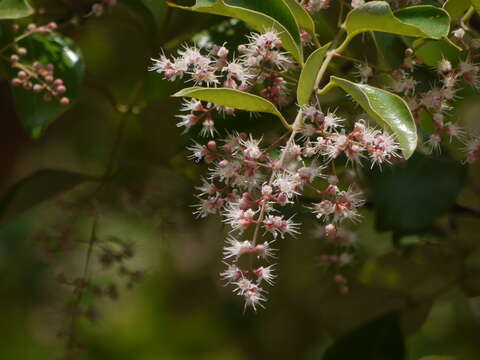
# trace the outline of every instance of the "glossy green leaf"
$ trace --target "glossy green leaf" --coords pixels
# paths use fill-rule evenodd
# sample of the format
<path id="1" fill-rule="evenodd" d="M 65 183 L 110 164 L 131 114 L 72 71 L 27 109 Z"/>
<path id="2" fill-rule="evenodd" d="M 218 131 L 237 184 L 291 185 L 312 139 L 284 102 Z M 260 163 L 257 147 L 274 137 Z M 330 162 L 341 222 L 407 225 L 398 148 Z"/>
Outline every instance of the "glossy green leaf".
<path id="1" fill-rule="evenodd" d="M 329 48 L 331 44 L 328 44 L 314 51 L 308 58 L 303 68 L 298 82 L 297 91 L 297 101 L 300 106 L 308 104 L 313 91 L 317 75 Z"/>
<path id="2" fill-rule="evenodd" d="M 20 215 L 24 212 L 37 205 L 86 181 L 91 181 L 95 179 L 82 174 L 65 171 L 49 169 L 44 170 L 40 170 L 29 176 L 23 179 L 10 188 L 0 200 L 0 219 L 3 221 L 11 219 Z"/>
<path id="3" fill-rule="evenodd" d="M 405 8 L 393 13 L 388 3 L 383 1 L 372 1 L 353 10 L 348 14 L 345 24 L 349 39 L 362 32 L 373 31 L 382 32 L 414 37 L 438 39 L 449 35 L 450 19 L 448 13 L 443 9 L 432 6 L 416 6 Z"/>
<path id="4" fill-rule="evenodd" d="M 264 0 L 260 1 L 256 0 L 197 0 L 195 5 L 188 7 L 169 3 L 169 5 L 183 9 L 193 11 L 213 14 L 230 17 L 237 18 L 243 21 L 256 30 L 261 32 L 273 29 L 277 31 L 283 43 L 283 47 L 290 52 L 295 59 L 301 64 L 303 64 L 303 52 L 298 25 L 290 9 L 283 0 Z"/>
<path id="5" fill-rule="evenodd" d="M 173 95 L 175 97 L 186 97 L 195 98 L 199 100 L 210 102 L 214 104 L 252 112 L 260 112 L 273 114 L 282 120 L 285 124 L 287 122 L 278 110 L 273 103 L 259 96 L 233 89 L 225 88 L 214 88 L 192 87 L 181 90 Z"/>
<path id="6" fill-rule="evenodd" d="M 16 19 L 26 17 L 32 15 L 34 11 L 27 0 L 0 0 L 0 19 Z"/>
<path id="7" fill-rule="evenodd" d="M 368 115 L 380 125 L 387 128 L 395 134 L 396 138 L 400 145 L 404 156 L 407 160 L 412 155 L 417 145 L 417 134 L 415 122 L 408 106 L 402 98 L 397 95 L 382 89 L 376 88 L 369 85 L 355 83 L 338 77 L 332 76 L 330 81 L 325 88 L 321 90 L 321 94 L 327 91 L 332 87 L 339 86 L 345 91 L 366 111 Z"/>
<path id="8" fill-rule="evenodd" d="M 290 9 L 299 27 L 300 28 L 315 36 L 315 23 L 313 19 L 303 6 L 302 6 L 295 0 L 283 0 Z"/>
<path id="9" fill-rule="evenodd" d="M 31 61 L 39 61 L 44 64 L 53 63 L 55 67 L 55 77 L 63 79 L 68 91 L 63 95 L 70 99 L 70 105 L 67 106 L 60 104 L 58 100 L 53 100 L 49 102 L 44 101 L 42 93 L 38 94 L 32 91 L 28 91 L 20 87 L 12 87 L 12 91 L 17 113 L 24 127 L 32 138 L 36 138 L 40 137 L 51 123 L 72 106 L 78 96 L 84 73 L 84 62 L 80 50 L 75 46 L 71 40 L 59 34 L 56 33 L 52 34 L 31 36 L 20 43 L 29 50 L 27 58 Z M 12 72 L 12 76 L 16 75 Z"/>
<path id="10" fill-rule="evenodd" d="M 443 6 L 443 7 L 449 14 L 452 21 L 454 21 L 462 15 L 470 6 L 470 0 L 447 0 Z"/>
<path id="11" fill-rule="evenodd" d="M 342 337 L 331 346 L 327 350 L 321 360 L 337 360 L 356 359 L 360 353 L 361 359 L 368 360 L 405 360 L 405 346 L 404 339 L 400 323 L 400 316 L 396 313 L 391 313 L 376 319 L 363 326 L 358 327 L 348 334 Z"/>

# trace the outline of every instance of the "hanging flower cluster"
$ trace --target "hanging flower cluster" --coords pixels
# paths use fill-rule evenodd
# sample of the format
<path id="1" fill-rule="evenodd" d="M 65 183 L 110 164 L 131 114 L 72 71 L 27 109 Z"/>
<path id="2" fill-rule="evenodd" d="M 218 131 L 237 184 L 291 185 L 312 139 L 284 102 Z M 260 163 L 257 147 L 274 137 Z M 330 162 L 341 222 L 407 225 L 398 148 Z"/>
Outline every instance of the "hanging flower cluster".
<path id="1" fill-rule="evenodd" d="M 319 201 L 305 205 L 323 225 L 324 233 L 329 241 L 347 244 L 348 232 L 339 226 L 345 222 L 360 220 L 358 209 L 365 201 L 355 185 L 345 189 L 339 187 L 337 176 L 325 174 L 326 165 L 343 156 L 349 162 L 359 164 L 362 159 L 369 159 L 371 163 L 381 165 L 398 156 L 399 147 L 392 136 L 380 130 L 369 127 L 366 121 L 360 120 L 350 127 L 345 120 L 334 112 L 325 113 L 316 105 L 308 105 L 300 109 L 302 126 L 297 132 L 287 133 L 269 144 L 251 134 L 233 133 L 220 140 L 216 138 L 219 133 L 214 126 L 217 117 L 235 114 L 235 110 L 194 99 L 184 100 L 178 125 L 188 131 L 201 124 L 200 134 L 213 138 L 204 144 L 196 143 L 189 147 L 190 159 L 210 165 L 209 173 L 199 188 L 199 203 L 195 207 L 195 214 L 201 218 L 218 213 L 231 230 L 223 251 L 226 270 L 221 273 L 221 278 L 234 287 L 234 293 L 244 298 L 245 306 L 255 310 L 266 301 L 265 285 L 272 285 L 275 275 L 271 261 L 276 255 L 276 243 L 287 237 L 294 237 L 301 229 L 293 216 L 286 217 L 283 209 L 294 204 L 305 188 L 310 187 L 318 194 Z M 240 57 L 231 59 L 225 46 L 216 47 L 206 56 L 197 47 L 185 47 L 178 52 L 178 57 L 170 59 L 163 55 L 150 68 L 172 81 L 186 76 L 197 85 L 220 86 L 251 92 L 259 90 L 259 94 L 278 104 L 285 102 L 282 80 L 277 73 L 292 67 L 292 61 L 280 50 L 281 42 L 276 33 L 271 32 L 249 35 L 249 43 L 239 46 Z M 348 293 L 347 282 L 339 269 L 351 263 L 353 256 L 349 245 L 339 254 L 327 255 L 326 263 L 334 264 L 336 272 L 334 277 L 341 293 Z M 322 190 L 311 185 L 317 178 L 327 178 L 328 185 Z"/>

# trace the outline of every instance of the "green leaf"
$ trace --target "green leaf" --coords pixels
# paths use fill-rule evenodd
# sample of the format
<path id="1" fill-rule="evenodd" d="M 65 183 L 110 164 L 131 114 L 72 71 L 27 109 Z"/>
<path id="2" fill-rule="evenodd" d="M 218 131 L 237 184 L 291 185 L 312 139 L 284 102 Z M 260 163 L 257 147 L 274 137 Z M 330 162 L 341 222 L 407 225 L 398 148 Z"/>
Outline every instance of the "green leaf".
<path id="1" fill-rule="evenodd" d="M 454 21 L 462 15 L 470 6 L 470 0 L 447 0 L 443 6 L 443 7 L 449 14 L 452 21 L 453 22 Z"/>
<path id="2" fill-rule="evenodd" d="M 314 51 L 308 58 L 303 68 L 298 82 L 297 91 L 297 101 L 300 106 L 308 104 L 314 88 L 317 75 L 329 48 L 331 44 L 328 44 Z"/>
<path id="3" fill-rule="evenodd" d="M 457 65 L 460 59 L 460 53 L 456 46 L 449 42 L 444 39 L 440 40 L 435 40 L 427 39 L 418 41 L 425 41 L 414 51 L 419 58 L 423 59 L 425 64 L 429 66 L 436 67 L 442 59 L 447 59 L 455 66 Z M 414 42 L 413 44 L 414 48 L 415 46 L 417 42 Z"/>
<path id="4" fill-rule="evenodd" d="M 471 0 L 471 3 L 478 15 L 479 13 L 480 15 L 480 0 Z"/>
<path id="5" fill-rule="evenodd" d="M 165 15 L 165 10 L 167 6 L 165 2 L 156 0 L 121 0 L 124 4 L 145 18 L 148 27 L 152 33 L 155 33 L 163 23 Z"/>
<path id="6" fill-rule="evenodd" d="M 442 356 L 436 355 L 432 355 L 430 356 L 425 356 L 419 359 L 420 360 L 457 360 L 457 357 L 449 356 Z"/>
<path id="7" fill-rule="evenodd" d="M 419 231 L 430 227 L 434 220 L 449 210 L 454 204 L 465 182 L 466 174 L 466 168 L 455 161 L 416 154 L 408 162 L 385 168 L 381 172 L 376 170 L 369 172 L 368 181 L 376 211 L 376 222 L 379 230 L 414 231 Z"/>
<path id="8" fill-rule="evenodd" d="M 338 86 L 348 93 L 366 111 L 368 115 L 380 125 L 386 127 L 394 133 L 401 147 L 404 157 L 407 159 L 412 155 L 417 145 L 417 134 L 415 122 L 408 106 L 402 98 L 390 92 L 364 84 L 358 84 L 338 77 L 332 76 L 330 81 L 320 93 L 323 94 L 333 87 Z"/>
<path id="9" fill-rule="evenodd" d="M 400 37 L 394 34 L 384 33 L 378 32 L 374 34 L 375 44 L 379 55 L 378 60 L 380 66 L 384 68 L 390 69 L 394 69 L 398 67 L 402 64 L 404 56 L 405 46 Z"/>
<path id="10" fill-rule="evenodd" d="M 0 0 L 0 19 L 17 19 L 29 16 L 33 14 L 34 10 L 30 5 L 27 0 Z"/>
<path id="11" fill-rule="evenodd" d="M 277 31 L 283 43 L 283 47 L 290 52 L 295 59 L 301 64 L 303 64 L 303 52 L 298 25 L 290 9 L 283 0 L 264 0 L 260 1 L 256 0 L 197 0 L 195 5 L 190 7 L 177 5 L 172 3 L 168 5 L 187 10 L 236 18 L 240 19 L 256 30 L 261 32 L 273 29 Z"/>
<path id="12" fill-rule="evenodd" d="M 83 182 L 95 180 L 87 175 L 59 170 L 44 169 L 46 170 L 40 170 L 29 176 L 23 179 L 10 188 L 6 194 L 0 200 L 0 220 L 5 221 L 14 218 L 38 204 L 64 192 L 73 188 Z"/>
<path id="13" fill-rule="evenodd" d="M 408 7 L 393 13 L 388 3 L 383 1 L 371 1 L 362 6 L 356 8 L 349 13 L 346 19 L 345 25 L 349 39 L 362 32 L 373 31 L 389 33 L 406 36 L 438 39 L 445 37 L 449 34 L 450 20 L 448 13 L 443 9 L 428 5 Z"/>
<path id="14" fill-rule="evenodd" d="M 79 49 L 75 46 L 71 40 L 57 33 L 45 35 L 34 35 L 20 42 L 28 51 L 27 59 L 31 61 L 39 61 L 44 64 L 52 63 L 55 67 L 54 77 L 63 79 L 68 91 L 63 95 L 70 99 L 70 105 L 66 106 L 61 104 L 55 99 L 49 102 L 44 101 L 42 93 L 38 94 L 32 91 L 28 91 L 20 87 L 12 87 L 12 91 L 17 113 L 24 127 L 32 138 L 36 138 L 40 137 L 51 123 L 72 106 L 78 96 L 84 73 L 84 63 L 82 55 Z M 15 76 L 16 72 L 10 75 Z"/>
<path id="15" fill-rule="evenodd" d="M 199 100 L 210 102 L 214 104 L 252 112 L 260 112 L 273 114 L 279 118 L 284 124 L 288 125 L 287 121 L 278 110 L 273 103 L 259 96 L 233 89 L 225 88 L 216 88 L 192 87 L 181 90 L 171 96 L 178 97 L 186 97 L 195 98 Z"/>
<path id="16" fill-rule="evenodd" d="M 298 27 L 302 29 L 315 36 L 315 23 L 313 19 L 303 6 L 302 6 L 295 0 L 283 0 L 290 9 L 297 23 Z"/>
<path id="17" fill-rule="evenodd" d="M 336 360 L 357 359 L 360 353 L 362 360 L 403 360 L 405 357 L 405 348 L 404 339 L 400 324 L 400 318 L 398 313 L 390 313 L 374 320 L 363 326 L 357 328 L 348 334 L 342 337 L 331 346 L 327 350 L 321 360 Z"/>

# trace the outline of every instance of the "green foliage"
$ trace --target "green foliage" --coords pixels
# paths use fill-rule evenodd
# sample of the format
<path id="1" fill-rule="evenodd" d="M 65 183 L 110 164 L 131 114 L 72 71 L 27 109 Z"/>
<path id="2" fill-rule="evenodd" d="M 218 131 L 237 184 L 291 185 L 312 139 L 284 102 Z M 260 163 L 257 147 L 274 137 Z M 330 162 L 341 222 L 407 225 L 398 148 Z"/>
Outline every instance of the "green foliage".
<path id="1" fill-rule="evenodd" d="M 27 0 L 0 0 L 0 19 L 17 19 L 29 16 L 33 14 L 33 9 Z"/>
<path id="2" fill-rule="evenodd" d="M 376 171 L 369 179 L 370 186 L 375 204 L 378 228 L 383 231 L 387 230 L 406 231 L 416 231 L 428 228 L 437 217 L 443 214 L 454 205 L 456 199 L 465 182 L 465 169 L 462 165 L 450 160 L 438 158 L 431 158 L 416 153 L 408 162 Z"/>
<path id="3" fill-rule="evenodd" d="M 297 23 L 298 27 L 302 29 L 315 36 L 315 23 L 311 16 L 296 0 L 283 0 L 290 9 Z"/>
<path id="4" fill-rule="evenodd" d="M 447 0 L 443 6 L 443 7 L 449 14 L 452 22 L 456 20 L 458 18 L 470 7 L 471 1 L 469 0 Z"/>
<path id="5" fill-rule="evenodd" d="M 300 106 L 308 104 L 313 90 L 318 72 L 325 58 L 326 54 L 330 47 L 330 44 L 328 44 L 314 51 L 308 58 L 303 68 L 298 82 L 297 89 L 297 101 Z"/>
<path id="6" fill-rule="evenodd" d="M 213 103 L 217 105 L 253 112 L 260 112 L 272 114 L 276 116 L 288 127 L 288 124 L 283 116 L 271 102 L 259 96 L 243 92 L 238 90 L 226 88 L 212 88 L 192 87 L 181 90 L 173 95 L 175 97 L 189 97 Z"/>
<path id="7" fill-rule="evenodd" d="M 368 115 L 380 125 L 389 129 L 396 135 L 404 156 L 407 160 L 413 153 L 417 145 L 417 133 L 414 119 L 408 106 L 403 99 L 396 95 L 387 91 L 364 84 L 357 84 L 342 78 L 332 76 L 329 83 L 319 93 L 324 94 L 332 88 L 337 86 L 342 88 L 346 92 L 366 111 Z"/>
<path id="8" fill-rule="evenodd" d="M 49 63 L 54 64 L 56 77 L 63 79 L 67 89 L 66 95 L 70 100 L 70 105 L 66 106 L 55 100 L 47 102 L 42 99 L 43 94 L 28 91 L 20 87 L 12 87 L 12 91 L 16 107 L 17 113 L 25 129 L 32 138 L 39 138 L 51 123 L 59 117 L 74 104 L 79 94 L 84 74 L 84 63 L 81 52 L 70 39 L 57 33 L 46 35 L 34 35 L 20 42 L 29 49 L 28 57 L 35 61 L 41 60 L 45 65 Z M 12 70 L 12 77 L 16 75 L 14 68 Z"/>
<path id="9" fill-rule="evenodd" d="M 303 63 L 303 53 L 299 30 L 296 20 L 290 8 L 284 1 L 272 0 L 257 1 L 255 0 L 197 0 L 196 4 L 191 7 L 181 6 L 169 3 L 173 6 L 188 10 L 213 14 L 237 18 L 243 21 L 256 30 L 262 32 L 269 29 L 274 29 L 279 33 L 283 43 L 283 47 L 290 52 L 295 59 L 301 64 Z M 296 13 L 298 18 L 298 10 Z"/>
<path id="10" fill-rule="evenodd" d="M 360 353 L 362 360 L 401 360 L 405 359 L 405 348 L 402 331 L 400 325 L 399 314 L 395 313 L 391 313 L 374 320 L 363 326 L 359 327 L 336 341 L 326 352 L 321 360 L 334 360 L 355 359 Z"/>
<path id="11" fill-rule="evenodd" d="M 44 201 L 48 200 L 62 193 L 67 191 L 84 182 L 93 180 L 92 178 L 85 175 L 71 172 L 58 170 L 45 169 L 40 170 L 16 183 L 0 200 L 0 221 L 4 221 L 18 217 L 23 213 Z"/>
<path id="12" fill-rule="evenodd" d="M 351 11 L 348 15 L 345 24 L 349 39 L 363 32 L 374 31 L 389 33 L 413 37 L 430 38 L 438 39 L 447 36 L 449 32 L 450 19 L 447 12 L 439 8 L 431 6 L 416 6 L 402 9 L 393 13 L 388 3 L 383 1 L 372 1 Z"/>
<path id="13" fill-rule="evenodd" d="M 137 12 L 142 18 L 147 20 L 149 30 L 153 34 L 157 33 L 163 22 L 165 15 L 165 11 L 167 7 L 166 3 L 162 1 L 150 0 L 121 0 L 122 2 L 133 10 Z"/>

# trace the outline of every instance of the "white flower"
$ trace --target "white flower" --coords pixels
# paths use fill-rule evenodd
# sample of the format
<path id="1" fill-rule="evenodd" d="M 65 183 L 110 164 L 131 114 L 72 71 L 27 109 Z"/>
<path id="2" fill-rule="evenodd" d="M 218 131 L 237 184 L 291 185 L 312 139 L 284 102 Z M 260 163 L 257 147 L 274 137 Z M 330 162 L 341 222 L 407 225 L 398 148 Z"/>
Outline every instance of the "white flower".
<path id="1" fill-rule="evenodd" d="M 273 285 L 273 279 L 277 276 L 273 274 L 273 268 L 274 264 L 269 266 L 265 267 L 262 266 L 255 270 L 253 270 L 253 273 L 258 277 L 257 284 L 262 283 L 260 282 L 264 281 L 270 285 Z"/>
<path id="2" fill-rule="evenodd" d="M 236 261 L 241 255 L 255 251 L 255 249 L 250 241 L 246 240 L 241 242 L 232 237 L 227 239 L 227 244 L 230 246 L 225 246 L 223 254 L 225 259 L 235 258 Z"/>
<path id="3" fill-rule="evenodd" d="M 225 263 L 227 265 L 227 269 L 224 272 L 220 273 L 221 278 L 229 283 L 236 281 L 243 276 L 243 272 L 241 270 L 238 266 Z"/>

